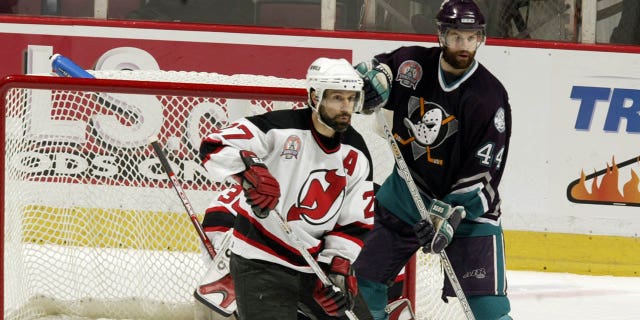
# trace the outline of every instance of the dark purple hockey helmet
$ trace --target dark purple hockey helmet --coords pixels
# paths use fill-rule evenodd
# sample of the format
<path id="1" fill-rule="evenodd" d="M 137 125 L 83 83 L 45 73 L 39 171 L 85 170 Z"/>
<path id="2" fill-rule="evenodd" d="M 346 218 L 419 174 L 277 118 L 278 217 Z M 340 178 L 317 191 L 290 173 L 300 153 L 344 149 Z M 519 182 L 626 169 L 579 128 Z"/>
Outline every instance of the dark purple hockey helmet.
<path id="1" fill-rule="evenodd" d="M 447 45 L 443 38 L 449 29 L 460 29 L 479 30 L 481 39 L 480 43 L 484 41 L 485 33 L 485 19 L 476 3 L 472 0 L 445 0 L 441 5 L 438 13 L 436 17 L 441 43 Z"/>
<path id="2" fill-rule="evenodd" d="M 484 29 L 485 25 L 485 19 L 481 12 L 481 11 L 474 1 L 470 0 L 445 0 L 442 4 L 436 18 L 438 25 L 440 28 L 444 27 L 458 29 Z"/>

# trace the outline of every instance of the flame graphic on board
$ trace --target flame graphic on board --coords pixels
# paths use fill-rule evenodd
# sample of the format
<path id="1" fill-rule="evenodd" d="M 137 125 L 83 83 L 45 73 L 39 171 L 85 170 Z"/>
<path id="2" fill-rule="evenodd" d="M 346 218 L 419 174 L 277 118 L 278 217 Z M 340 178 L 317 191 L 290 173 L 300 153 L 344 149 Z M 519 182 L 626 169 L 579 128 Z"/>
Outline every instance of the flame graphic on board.
<path id="1" fill-rule="evenodd" d="M 630 168 L 630 179 L 624 183 L 621 191 L 619 188 L 619 169 L 633 163 L 640 164 L 640 157 L 635 157 L 617 165 L 613 157 L 611 165 L 607 164 L 607 168 L 586 176 L 583 169 L 580 178 L 570 184 L 567 191 L 569 200 L 573 202 L 577 202 L 597 204 L 606 204 L 625 205 L 640 206 L 640 179 L 638 173 Z M 589 179 L 591 179 L 591 192 L 586 187 Z"/>

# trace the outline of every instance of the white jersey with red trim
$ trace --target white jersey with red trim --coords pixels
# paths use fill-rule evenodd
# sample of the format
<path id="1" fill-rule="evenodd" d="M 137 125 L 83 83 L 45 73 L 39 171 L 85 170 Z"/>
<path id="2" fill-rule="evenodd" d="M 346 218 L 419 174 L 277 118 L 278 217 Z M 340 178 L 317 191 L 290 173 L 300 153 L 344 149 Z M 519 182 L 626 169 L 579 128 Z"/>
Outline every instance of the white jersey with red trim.
<path id="1" fill-rule="evenodd" d="M 330 263 L 332 256 L 341 256 L 353 262 L 359 253 L 366 233 L 372 228 L 374 213 L 373 209 L 374 197 L 371 158 L 362 136 L 351 127 L 332 138 L 323 137 L 314 129 L 311 118 L 312 110 L 306 109 L 275 111 L 238 120 L 228 127 L 208 135 L 201 144 L 200 155 L 204 166 L 215 181 L 222 181 L 246 169 L 239 153 L 240 150 L 251 150 L 262 159 L 270 172 L 280 184 L 281 196 L 273 214 L 278 213 L 287 220 L 293 231 L 319 262 Z M 303 272 L 313 273 L 274 217 L 262 219 L 257 217 L 246 202 L 241 186 L 235 185 L 220 193 L 206 213 L 203 226 L 209 237 L 215 238 L 230 228 L 234 228 L 231 252 L 245 258 L 269 261 Z"/>

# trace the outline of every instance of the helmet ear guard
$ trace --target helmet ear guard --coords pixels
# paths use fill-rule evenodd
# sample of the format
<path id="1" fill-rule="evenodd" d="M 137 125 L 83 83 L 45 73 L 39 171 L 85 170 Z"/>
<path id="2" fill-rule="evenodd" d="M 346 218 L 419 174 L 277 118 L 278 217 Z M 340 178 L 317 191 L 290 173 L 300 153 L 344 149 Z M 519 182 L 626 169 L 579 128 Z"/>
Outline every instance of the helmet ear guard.
<path id="1" fill-rule="evenodd" d="M 345 59 L 340 59 L 318 58 L 309 66 L 306 77 L 307 83 L 308 103 L 315 111 L 322 102 L 326 90 L 345 90 L 358 92 L 357 100 L 354 106 L 354 112 L 359 112 L 362 108 L 364 97 L 362 93 L 363 87 L 363 81 L 361 77 L 355 70 L 353 66 Z M 315 91 L 318 101 L 317 105 L 312 102 L 312 91 Z"/>

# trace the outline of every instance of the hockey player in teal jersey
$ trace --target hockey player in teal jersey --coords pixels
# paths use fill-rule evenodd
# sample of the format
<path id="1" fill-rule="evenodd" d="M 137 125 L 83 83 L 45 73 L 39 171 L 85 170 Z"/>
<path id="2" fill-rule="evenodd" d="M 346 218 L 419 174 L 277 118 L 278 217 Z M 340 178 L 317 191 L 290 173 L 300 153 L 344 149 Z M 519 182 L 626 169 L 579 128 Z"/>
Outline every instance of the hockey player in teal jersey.
<path id="1" fill-rule="evenodd" d="M 437 17 L 439 47 L 428 48 L 420 46 L 402 47 L 390 52 L 376 55 L 371 63 L 360 63 L 355 67 L 363 76 L 366 99 L 364 112 L 382 108 L 392 112 L 392 131 L 429 213 L 430 221 L 422 220 L 405 181 L 395 168 L 376 194 L 377 207 L 374 225 L 354 266 L 360 290 L 376 319 L 386 319 L 387 286 L 418 249 L 433 253 L 446 251 L 476 319 L 509 319 L 510 305 L 506 293 L 504 246 L 501 222 L 501 200 L 498 187 L 505 168 L 511 131 L 511 111 L 506 90 L 497 78 L 475 59 L 476 51 L 485 41 L 485 20 L 477 5 L 472 0 L 451 0 L 443 2 Z M 445 280 L 443 298 L 455 296 L 451 284 Z"/>

